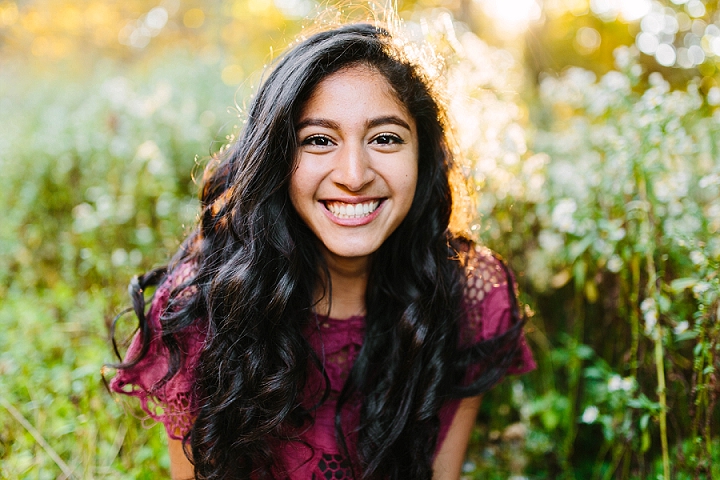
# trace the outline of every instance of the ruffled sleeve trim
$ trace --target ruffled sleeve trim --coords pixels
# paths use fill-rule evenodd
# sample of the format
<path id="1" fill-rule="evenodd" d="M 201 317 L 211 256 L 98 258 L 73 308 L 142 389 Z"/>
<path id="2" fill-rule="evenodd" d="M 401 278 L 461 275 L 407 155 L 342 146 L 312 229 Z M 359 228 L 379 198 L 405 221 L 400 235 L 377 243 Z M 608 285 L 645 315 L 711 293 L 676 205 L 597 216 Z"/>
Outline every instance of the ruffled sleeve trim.
<path id="1" fill-rule="evenodd" d="M 465 290 L 461 309 L 462 315 L 459 334 L 459 347 L 465 348 L 503 334 L 513 327 L 518 319 L 513 316 L 515 283 L 513 278 L 492 251 L 484 247 L 473 246 L 465 254 L 465 272 L 467 277 Z M 527 344 L 524 334 L 521 333 L 515 358 L 506 373 L 515 375 L 526 373 L 537 368 L 531 351 Z M 436 454 L 445 438 L 461 400 L 451 400 L 444 405 L 440 412 L 441 427 L 438 438 Z M 483 364 L 472 364 L 467 369 L 461 385 L 471 385 L 483 371 Z"/>
<path id="2" fill-rule="evenodd" d="M 467 347 L 503 334 L 512 328 L 519 319 L 512 314 L 515 307 L 515 280 L 492 251 L 484 247 L 476 246 L 468 254 L 466 268 L 467 281 L 462 306 L 463 317 L 460 326 L 460 347 Z M 507 371 L 508 374 L 521 374 L 536 369 L 536 364 L 523 333 L 519 338 L 518 350 L 514 361 Z M 470 368 L 466 380 L 468 384 L 480 373 L 480 368 Z"/>
<path id="3" fill-rule="evenodd" d="M 159 285 L 147 314 L 148 330 L 151 337 L 148 352 L 138 363 L 128 368 L 120 368 L 110 383 L 110 389 L 115 392 L 136 397 L 140 400 L 142 409 L 153 419 L 163 423 L 169 436 L 175 439 L 182 439 L 190 430 L 197 412 L 194 369 L 205 341 L 206 331 L 206 322 L 200 319 L 176 337 L 180 351 L 181 363 L 178 372 L 166 382 L 162 381 L 169 369 L 169 352 L 162 339 L 161 315 L 167 310 L 171 292 L 186 281 L 194 272 L 191 265 L 180 265 Z M 142 349 L 142 339 L 139 331 L 133 338 L 125 356 L 125 362 L 135 359 Z M 189 288 L 179 293 L 177 297 L 186 297 L 194 294 Z"/>

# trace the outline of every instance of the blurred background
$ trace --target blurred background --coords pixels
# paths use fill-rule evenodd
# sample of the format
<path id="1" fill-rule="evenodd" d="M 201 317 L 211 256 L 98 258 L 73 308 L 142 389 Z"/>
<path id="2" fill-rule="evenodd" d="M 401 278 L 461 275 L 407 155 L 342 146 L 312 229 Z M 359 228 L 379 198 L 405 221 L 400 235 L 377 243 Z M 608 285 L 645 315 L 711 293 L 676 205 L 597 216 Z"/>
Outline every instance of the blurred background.
<path id="1" fill-rule="evenodd" d="M 697 0 L 397 0 L 396 8 L 410 37 L 432 43 L 443 58 L 463 168 L 478 196 L 472 234 L 508 259 L 517 276 L 528 316 L 528 338 L 540 366 L 523 378 L 509 378 L 485 397 L 464 468 L 465 479 L 670 479 L 720 478 L 719 349 L 720 235 L 720 15 L 717 2 Z M 136 404 L 108 394 L 101 375 L 102 364 L 113 361 L 107 325 L 128 303 L 125 289 L 130 277 L 166 262 L 197 217 L 196 178 L 206 160 L 231 140 L 242 124 L 245 106 L 271 60 L 305 30 L 336 18 L 362 19 L 379 6 L 302 0 L 0 1 L 0 378 L 0 478 L 167 478 L 168 461 L 162 427 L 129 419 L 144 416 Z M 119 339 L 132 334 L 132 318 L 126 317 Z"/>

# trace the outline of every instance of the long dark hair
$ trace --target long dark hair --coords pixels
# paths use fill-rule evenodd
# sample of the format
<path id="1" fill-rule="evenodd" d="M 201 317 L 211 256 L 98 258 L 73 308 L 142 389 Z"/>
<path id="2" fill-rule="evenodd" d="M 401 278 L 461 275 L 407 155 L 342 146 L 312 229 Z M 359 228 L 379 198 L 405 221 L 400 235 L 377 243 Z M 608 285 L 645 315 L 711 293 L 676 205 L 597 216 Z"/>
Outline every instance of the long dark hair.
<path id="1" fill-rule="evenodd" d="M 162 315 L 163 339 L 171 355 L 166 381 L 176 373 L 183 361 L 176 335 L 200 317 L 208 320 L 207 340 L 196 370 L 199 412 L 188 438 L 197 479 L 270 478 L 274 447 L 296 434 L 313 416 L 299 402 L 310 368 L 324 368 L 301 332 L 313 318 L 313 291 L 328 274 L 314 236 L 293 209 L 287 191 L 297 148 L 295 126 L 302 106 L 322 79 L 346 67 L 363 64 L 382 74 L 415 121 L 419 140 L 418 181 L 412 207 L 403 222 L 373 255 L 366 296 L 366 330 L 364 343 L 337 402 L 336 428 L 340 446 L 353 457 L 357 478 L 429 479 L 439 429 L 438 408 L 449 398 L 480 394 L 500 378 L 512 360 L 520 323 L 504 336 L 465 350 L 458 350 L 458 325 L 464 285 L 463 256 L 470 244 L 448 230 L 453 201 L 448 177 L 453 164 L 447 137 L 445 114 L 425 73 L 403 53 L 386 30 L 367 24 L 355 24 L 316 34 L 293 47 L 279 61 L 256 94 L 238 141 L 205 171 L 201 196 L 202 211 L 199 223 L 168 267 L 191 263 L 196 273 L 173 291 L 168 310 Z M 349 449 L 341 425 L 342 407 L 355 398 L 363 399 L 356 448 Z M 481 359 L 493 359 L 473 386 L 458 387 L 466 366 Z M 134 297 L 145 345 L 149 344 L 141 294 Z M 159 279 L 153 271 L 136 284 L 136 292 Z"/>

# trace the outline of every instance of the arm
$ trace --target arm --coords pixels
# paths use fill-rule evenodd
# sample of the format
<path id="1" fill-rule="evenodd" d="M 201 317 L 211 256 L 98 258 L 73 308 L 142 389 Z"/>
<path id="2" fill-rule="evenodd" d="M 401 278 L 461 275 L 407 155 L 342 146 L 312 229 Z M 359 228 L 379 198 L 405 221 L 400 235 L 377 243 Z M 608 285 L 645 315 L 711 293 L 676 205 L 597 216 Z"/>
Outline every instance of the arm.
<path id="1" fill-rule="evenodd" d="M 170 438 L 168 438 L 168 443 L 170 462 L 170 467 L 172 480 L 189 480 L 195 478 L 194 469 L 192 464 L 185 454 L 182 441 Z"/>
<path id="2" fill-rule="evenodd" d="M 471 432 L 476 420 L 477 414 L 482 400 L 482 396 L 464 398 L 460 403 L 449 429 L 446 437 L 442 444 L 433 464 L 433 480 L 457 480 L 460 476 L 462 466 Z"/>

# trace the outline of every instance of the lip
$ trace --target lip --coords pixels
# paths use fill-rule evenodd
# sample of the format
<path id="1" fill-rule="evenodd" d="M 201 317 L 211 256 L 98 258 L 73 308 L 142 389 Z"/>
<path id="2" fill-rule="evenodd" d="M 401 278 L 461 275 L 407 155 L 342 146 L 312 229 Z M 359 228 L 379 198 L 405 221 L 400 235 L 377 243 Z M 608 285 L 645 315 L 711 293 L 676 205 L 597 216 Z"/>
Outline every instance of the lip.
<path id="1" fill-rule="evenodd" d="M 320 201 L 324 214 L 334 223 L 340 226 L 354 227 L 366 225 L 372 222 L 380 213 L 383 209 L 386 202 L 387 198 L 369 197 L 354 197 L 352 198 L 341 198 L 325 199 Z M 340 218 L 334 215 L 327 207 L 327 202 L 337 202 L 349 204 L 357 204 L 370 202 L 378 200 L 379 204 L 374 211 L 366 216 L 355 218 Z"/>

